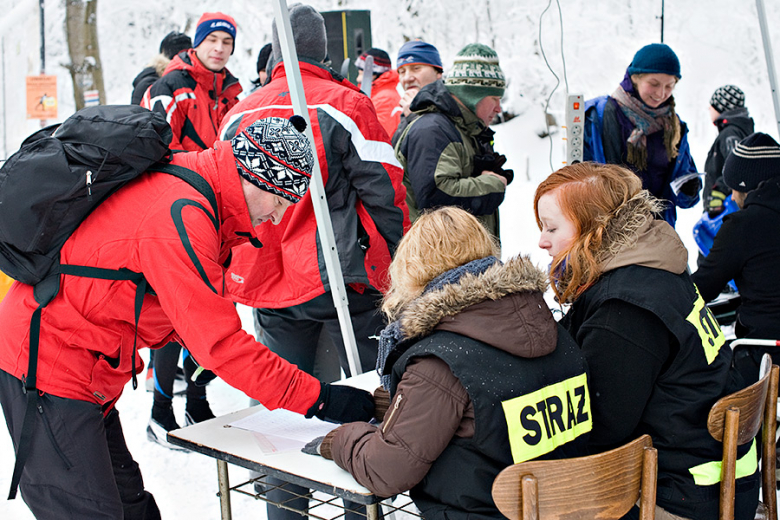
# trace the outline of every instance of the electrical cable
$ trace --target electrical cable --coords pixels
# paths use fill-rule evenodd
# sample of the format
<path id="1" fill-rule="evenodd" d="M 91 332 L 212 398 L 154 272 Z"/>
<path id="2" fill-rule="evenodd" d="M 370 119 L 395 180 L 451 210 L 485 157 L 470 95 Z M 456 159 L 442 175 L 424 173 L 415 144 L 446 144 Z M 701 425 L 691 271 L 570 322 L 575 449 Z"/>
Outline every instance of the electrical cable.
<path id="1" fill-rule="evenodd" d="M 552 153 L 554 144 L 552 136 L 550 131 L 548 118 L 547 116 L 550 103 L 552 97 L 561 83 L 560 79 L 551 66 L 544 51 L 542 36 L 542 23 L 544 15 L 549 9 L 553 0 L 548 0 L 548 4 L 540 16 L 539 21 L 539 45 L 542 56 L 546 65 L 556 80 L 556 84 L 550 93 L 546 100 L 544 112 L 545 114 L 545 123 L 547 135 L 550 141 L 550 147 L 548 159 L 551 171 L 555 171 L 552 161 Z M 562 12 L 559 0 L 556 1 L 559 13 L 560 29 L 561 57 L 563 65 L 563 74 L 567 92 L 568 92 L 568 83 L 565 60 L 563 49 L 563 23 Z"/>

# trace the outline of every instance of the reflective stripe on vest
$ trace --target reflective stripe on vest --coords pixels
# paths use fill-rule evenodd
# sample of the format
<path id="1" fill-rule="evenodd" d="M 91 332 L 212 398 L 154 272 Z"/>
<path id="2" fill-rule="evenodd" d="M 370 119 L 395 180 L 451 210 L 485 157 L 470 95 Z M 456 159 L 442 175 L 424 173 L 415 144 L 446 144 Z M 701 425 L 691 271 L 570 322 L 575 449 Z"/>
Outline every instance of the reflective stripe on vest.
<path id="1" fill-rule="evenodd" d="M 705 486 L 717 484 L 721 481 L 722 461 L 712 461 L 689 468 L 689 471 L 693 477 L 695 484 L 699 486 Z M 754 439 L 748 452 L 736 462 L 736 477 L 737 479 L 754 474 L 758 468 L 757 447 L 756 440 Z"/>
<path id="2" fill-rule="evenodd" d="M 587 377 L 584 373 L 543 388 L 532 393 L 511 399 L 502 402 L 506 420 L 513 461 L 518 463 L 533 459 L 545 454 L 587 432 L 592 430 L 592 417 L 590 407 L 590 398 L 587 385 Z"/>
<path id="3" fill-rule="evenodd" d="M 716 358 L 720 349 L 725 343 L 725 337 L 709 307 L 706 306 L 696 286 L 697 299 L 691 312 L 686 318 L 696 329 L 700 337 L 708 365 L 712 363 Z"/>

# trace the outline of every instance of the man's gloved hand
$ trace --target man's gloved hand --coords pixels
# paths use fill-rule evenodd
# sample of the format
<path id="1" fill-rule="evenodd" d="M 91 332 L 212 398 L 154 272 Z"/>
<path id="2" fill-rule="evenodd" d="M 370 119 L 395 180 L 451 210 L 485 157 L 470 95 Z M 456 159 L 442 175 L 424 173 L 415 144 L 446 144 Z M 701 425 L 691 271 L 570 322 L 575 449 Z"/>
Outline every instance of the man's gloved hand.
<path id="1" fill-rule="evenodd" d="M 302 452 L 307 454 L 321 456 L 321 446 L 323 441 L 325 437 L 324 436 L 320 436 L 307 443 L 301 450 Z"/>
<path id="2" fill-rule="evenodd" d="M 357 422 L 361 421 L 367 422 L 374 417 L 375 404 L 372 395 L 366 391 L 345 385 L 332 385 L 322 382 L 320 395 L 317 401 L 306 413 L 306 418 L 310 418 L 316 415 L 320 419 L 328 422 L 337 423 Z"/>
<path id="3" fill-rule="evenodd" d="M 701 182 L 699 178 L 692 178 L 683 184 L 680 188 L 680 192 L 687 196 L 691 197 L 695 197 L 701 188 Z"/>
<path id="4" fill-rule="evenodd" d="M 507 161 L 506 155 L 500 154 L 489 153 L 484 155 L 475 155 L 473 159 L 474 166 L 473 167 L 473 176 L 481 175 L 483 172 L 488 171 L 495 173 L 504 177 L 507 181 L 507 185 L 512 182 L 514 175 L 513 170 L 507 170 L 503 169 L 503 166 Z"/>
<path id="5" fill-rule="evenodd" d="M 711 191 L 709 200 L 708 200 L 706 209 L 709 217 L 711 218 L 715 218 L 725 210 L 725 205 L 724 205 L 727 194 L 722 192 L 719 188 L 715 187 Z"/>

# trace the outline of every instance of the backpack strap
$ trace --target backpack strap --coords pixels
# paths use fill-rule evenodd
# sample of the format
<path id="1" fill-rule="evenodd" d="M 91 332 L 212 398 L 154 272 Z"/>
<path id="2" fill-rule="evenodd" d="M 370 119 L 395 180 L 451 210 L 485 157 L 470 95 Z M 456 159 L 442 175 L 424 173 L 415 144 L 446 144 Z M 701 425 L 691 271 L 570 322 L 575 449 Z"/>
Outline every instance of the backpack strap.
<path id="1" fill-rule="evenodd" d="M 176 165 L 165 163 L 156 163 L 151 166 L 148 171 L 155 171 L 169 174 L 181 179 L 188 183 L 204 196 L 209 201 L 214 213 L 215 221 L 219 222 L 218 206 L 215 195 L 212 188 L 208 183 L 201 175 L 190 169 Z"/>
<path id="2" fill-rule="evenodd" d="M 65 264 L 34 286 L 34 296 L 39 305 L 32 314 L 30 325 L 30 343 L 28 365 L 28 370 L 23 382 L 23 390 L 26 395 L 27 403 L 16 452 L 15 462 L 8 499 L 15 499 L 23 469 L 29 454 L 35 422 L 36 411 L 40 410 L 38 390 L 36 386 L 37 380 L 37 367 L 42 309 L 48 305 L 60 291 L 60 274 L 108 280 L 130 281 L 137 285 L 134 302 L 135 335 L 131 357 L 133 390 L 138 386 L 135 368 L 138 327 L 144 296 L 151 289 L 143 274 L 125 268 L 111 269 Z M 156 163 L 147 171 L 158 171 L 172 175 L 183 180 L 192 186 L 208 200 L 214 212 L 214 222 L 217 229 L 219 221 L 218 205 L 212 188 L 204 178 L 190 169 L 170 164 Z"/>

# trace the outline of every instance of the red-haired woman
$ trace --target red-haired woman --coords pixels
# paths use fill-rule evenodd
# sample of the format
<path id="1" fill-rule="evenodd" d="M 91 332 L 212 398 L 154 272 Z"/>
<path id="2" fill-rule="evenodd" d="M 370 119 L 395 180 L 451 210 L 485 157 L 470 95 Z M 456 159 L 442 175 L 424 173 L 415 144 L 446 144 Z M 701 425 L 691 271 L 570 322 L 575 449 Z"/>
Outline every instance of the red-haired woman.
<path id="1" fill-rule="evenodd" d="M 551 175 L 537 187 L 534 202 L 537 223 L 542 232 L 539 245 L 552 256 L 550 275 L 552 288 L 560 304 L 572 304 L 562 322 L 580 346 L 589 364 L 594 425 L 590 441 L 593 451 L 602 451 L 625 443 L 644 433 L 650 434 L 659 454 L 657 518 L 716 519 L 720 473 L 721 445 L 712 439 L 706 428 L 708 410 L 717 399 L 734 388 L 730 381 L 731 353 L 720 330 L 687 273 L 687 251 L 672 227 L 666 221 L 654 219 L 660 203 L 642 187 L 641 179 L 624 167 L 587 162 L 567 166 Z M 741 449 L 737 486 L 736 518 L 754 518 L 758 497 L 756 446 L 749 444 Z"/>

